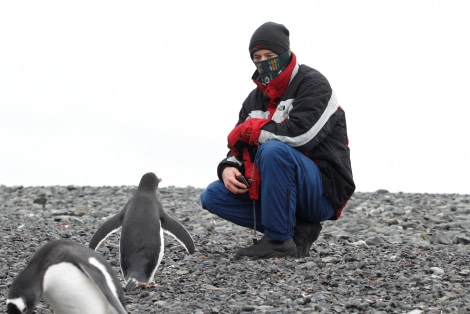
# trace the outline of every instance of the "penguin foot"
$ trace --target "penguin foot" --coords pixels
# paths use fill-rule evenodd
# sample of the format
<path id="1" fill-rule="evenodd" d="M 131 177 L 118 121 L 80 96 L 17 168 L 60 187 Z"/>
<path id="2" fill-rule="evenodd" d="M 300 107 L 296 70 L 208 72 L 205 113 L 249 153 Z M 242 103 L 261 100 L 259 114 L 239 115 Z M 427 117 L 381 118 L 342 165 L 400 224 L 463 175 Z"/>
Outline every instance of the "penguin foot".
<path id="1" fill-rule="evenodd" d="M 134 290 L 138 287 L 139 288 L 142 290 L 143 289 L 155 288 L 159 285 L 158 284 L 153 282 L 151 283 L 138 283 L 137 281 L 133 280 L 132 281 L 128 281 L 130 282 L 122 286 L 123 290 L 127 291 Z"/>
<path id="2" fill-rule="evenodd" d="M 145 289 L 154 288 L 158 286 L 158 284 L 153 282 L 154 283 L 139 284 L 139 286 L 143 289 Z"/>

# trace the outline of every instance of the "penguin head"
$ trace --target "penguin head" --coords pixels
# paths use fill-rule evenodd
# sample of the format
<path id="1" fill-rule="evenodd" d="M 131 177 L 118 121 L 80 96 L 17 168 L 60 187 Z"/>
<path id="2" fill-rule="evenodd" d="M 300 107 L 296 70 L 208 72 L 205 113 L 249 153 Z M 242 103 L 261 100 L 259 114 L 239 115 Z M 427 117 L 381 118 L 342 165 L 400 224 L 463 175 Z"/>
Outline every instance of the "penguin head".
<path id="1" fill-rule="evenodd" d="M 139 189 L 151 190 L 155 191 L 157 189 L 159 182 L 163 181 L 162 180 L 156 176 L 153 172 L 149 172 L 149 173 L 144 174 L 141 179 L 139 185 Z"/>
<path id="2" fill-rule="evenodd" d="M 19 297 L 13 298 L 9 297 L 7 300 L 7 310 L 6 312 L 10 314 L 29 314 L 33 312 L 34 307 L 37 302 L 38 301 L 33 301 L 29 299 L 25 299 L 24 297 Z"/>
<path id="3" fill-rule="evenodd" d="M 19 313 L 26 314 L 32 313 L 37 303 L 41 300 L 43 293 L 42 284 L 43 280 L 42 279 L 44 272 L 39 265 L 35 264 L 24 269 L 20 272 L 10 287 L 7 299 L 7 313 Z"/>

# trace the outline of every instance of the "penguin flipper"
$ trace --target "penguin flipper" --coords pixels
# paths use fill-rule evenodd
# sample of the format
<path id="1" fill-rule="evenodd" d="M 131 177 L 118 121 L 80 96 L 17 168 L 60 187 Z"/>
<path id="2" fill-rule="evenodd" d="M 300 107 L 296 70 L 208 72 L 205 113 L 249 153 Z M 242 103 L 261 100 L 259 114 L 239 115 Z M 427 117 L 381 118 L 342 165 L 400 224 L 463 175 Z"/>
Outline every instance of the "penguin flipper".
<path id="1" fill-rule="evenodd" d="M 164 232 L 174 237 L 186 250 L 189 254 L 193 254 L 195 250 L 195 246 L 192 237 L 183 225 L 175 219 L 169 215 L 165 213 L 161 218 L 161 226 Z"/>
<path id="2" fill-rule="evenodd" d="M 120 213 L 119 213 L 108 220 L 101 225 L 95 233 L 90 241 L 89 246 L 90 249 L 96 250 L 99 246 L 108 236 L 117 231 L 122 227 L 122 224 L 124 216 Z"/>
<path id="3" fill-rule="evenodd" d="M 115 309 L 117 313 L 122 314 L 127 314 L 125 302 L 125 298 L 122 290 L 118 290 L 119 284 L 115 282 L 104 265 L 95 258 L 93 257 L 88 258 L 89 264 L 79 262 L 78 265 L 84 274 L 85 274 L 95 283 L 106 298 L 110 305 Z"/>

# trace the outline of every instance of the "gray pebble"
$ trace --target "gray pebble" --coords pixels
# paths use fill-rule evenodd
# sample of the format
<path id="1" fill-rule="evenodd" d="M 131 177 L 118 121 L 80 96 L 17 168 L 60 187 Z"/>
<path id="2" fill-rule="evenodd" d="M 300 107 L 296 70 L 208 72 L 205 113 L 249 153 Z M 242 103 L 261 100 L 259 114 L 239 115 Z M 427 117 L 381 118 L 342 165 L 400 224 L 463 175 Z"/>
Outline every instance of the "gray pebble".
<path id="1" fill-rule="evenodd" d="M 154 286 L 126 292 L 129 313 L 394 313 L 464 313 L 470 311 L 470 195 L 391 193 L 384 189 L 371 193 L 355 193 L 338 221 L 324 221 L 322 233 L 307 258 L 287 258 L 264 260 L 235 259 L 235 250 L 250 244 L 251 236 L 249 230 L 231 224 L 201 209 L 199 197 L 203 189 L 168 187 L 157 190 L 165 210 L 183 223 L 192 235 L 196 245 L 196 254 L 189 256 L 173 238 L 165 237 L 165 256 L 156 274 Z M 106 219 L 120 210 L 136 188 L 135 186 L 97 187 L 80 186 L 16 187 L 0 186 L 0 271 L 1 297 L 5 300 L 11 283 L 39 246 L 55 238 L 68 238 L 87 245 L 94 232 Z M 110 236 L 98 250 L 111 264 L 122 280 L 119 264 L 119 233 Z M 37 313 L 51 313 L 48 305 L 42 300 L 36 309 Z"/>

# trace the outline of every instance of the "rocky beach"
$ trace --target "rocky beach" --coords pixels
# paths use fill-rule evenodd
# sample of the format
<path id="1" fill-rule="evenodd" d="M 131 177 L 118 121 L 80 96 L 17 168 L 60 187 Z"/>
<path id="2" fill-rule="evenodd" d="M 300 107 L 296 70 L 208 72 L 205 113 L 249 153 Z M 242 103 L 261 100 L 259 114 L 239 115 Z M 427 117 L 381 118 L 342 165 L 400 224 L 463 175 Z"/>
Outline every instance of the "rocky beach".
<path id="1" fill-rule="evenodd" d="M 157 192 L 165 210 L 184 225 L 193 237 L 196 247 L 196 253 L 188 256 L 178 242 L 169 236 L 165 236 L 165 254 L 155 276 L 155 286 L 141 288 L 125 293 L 128 313 L 412 313 L 470 313 L 470 195 L 393 193 L 383 190 L 367 193 L 355 192 L 339 220 L 324 222 L 322 233 L 313 246 L 309 257 L 260 260 L 235 259 L 236 249 L 251 244 L 250 230 L 236 226 L 201 209 L 199 198 L 202 189 L 190 187 L 163 187 Z M 1 185 L 0 190 L 0 221 L 1 231 L 0 264 L 1 300 L 4 307 L 10 285 L 38 248 L 53 239 L 68 239 L 87 245 L 97 228 L 108 218 L 121 210 L 137 186 L 58 186 L 30 187 Z M 114 268 L 120 280 L 124 283 L 119 266 L 119 232 L 110 236 L 98 249 Z M 52 313 L 47 303 L 41 300 L 36 309 L 36 313 Z"/>

